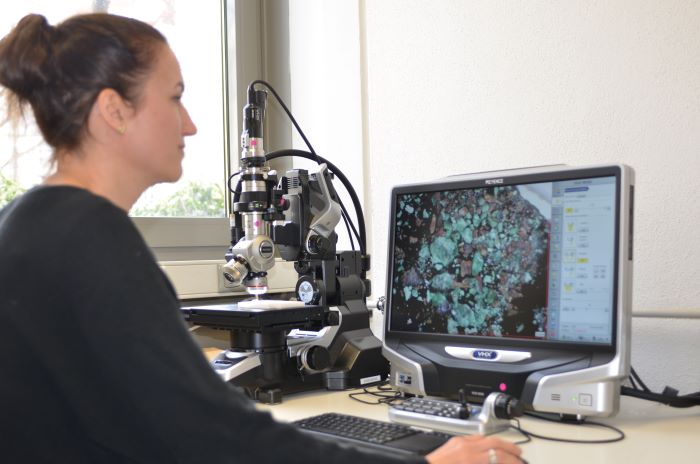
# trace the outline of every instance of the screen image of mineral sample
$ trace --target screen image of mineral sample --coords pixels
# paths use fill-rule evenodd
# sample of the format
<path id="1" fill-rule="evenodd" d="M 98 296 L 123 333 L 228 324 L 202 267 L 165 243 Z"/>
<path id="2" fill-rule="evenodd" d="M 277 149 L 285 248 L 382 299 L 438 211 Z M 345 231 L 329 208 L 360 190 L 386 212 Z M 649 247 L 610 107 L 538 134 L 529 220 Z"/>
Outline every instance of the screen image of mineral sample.
<path id="1" fill-rule="evenodd" d="M 403 195 L 397 199 L 392 291 L 392 330 L 398 330 L 488 336 L 533 337 L 544 332 L 546 308 L 547 266 L 550 221 L 513 186 L 494 187 Z"/>

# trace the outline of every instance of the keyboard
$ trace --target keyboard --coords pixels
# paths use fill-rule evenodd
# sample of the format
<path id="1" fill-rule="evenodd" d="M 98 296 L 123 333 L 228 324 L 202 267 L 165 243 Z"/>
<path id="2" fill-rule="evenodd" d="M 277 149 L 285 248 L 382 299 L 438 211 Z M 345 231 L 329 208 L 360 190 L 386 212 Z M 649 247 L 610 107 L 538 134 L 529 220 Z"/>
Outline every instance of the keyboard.
<path id="1" fill-rule="evenodd" d="M 312 434 L 319 438 L 365 449 L 392 454 L 401 453 L 426 455 L 443 444 L 453 436 L 445 433 L 421 431 L 408 426 L 336 413 L 327 413 L 293 422 L 303 431 Z"/>

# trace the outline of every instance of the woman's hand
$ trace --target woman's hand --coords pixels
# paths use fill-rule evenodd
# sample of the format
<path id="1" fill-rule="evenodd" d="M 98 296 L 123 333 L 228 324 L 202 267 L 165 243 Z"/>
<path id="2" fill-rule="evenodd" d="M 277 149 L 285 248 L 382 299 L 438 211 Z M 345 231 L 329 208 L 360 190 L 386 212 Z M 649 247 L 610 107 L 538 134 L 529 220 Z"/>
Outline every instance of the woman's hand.
<path id="1" fill-rule="evenodd" d="M 481 435 L 474 435 L 472 436 L 460 436 L 452 438 L 442 446 L 426 456 L 426 458 L 430 464 L 450 464 L 454 463 L 473 464 L 521 464 L 521 448 L 514 444 L 495 437 L 485 437 Z"/>

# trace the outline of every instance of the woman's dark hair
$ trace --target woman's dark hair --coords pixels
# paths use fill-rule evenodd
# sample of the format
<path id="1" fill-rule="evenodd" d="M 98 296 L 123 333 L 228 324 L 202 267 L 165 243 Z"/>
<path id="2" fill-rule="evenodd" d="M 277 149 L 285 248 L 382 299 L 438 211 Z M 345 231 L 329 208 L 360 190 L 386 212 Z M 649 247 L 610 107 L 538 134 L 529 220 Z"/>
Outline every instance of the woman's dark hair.
<path id="1" fill-rule="evenodd" d="M 29 102 L 45 141 L 56 150 L 74 150 L 80 145 L 91 109 L 100 91 L 106 88 L 113 89 L 129 102 L 137 105 L 143 79 L 153 66 L 158 47 L 166 42 L 164 36 L 150 25 L 134 19 L 101 13 L 74 16 L 55 26 L 50 26 L 44 16 L 33 14 L 25 16 L 9 34 L 0 41 L 0 84 L 10 90 L 20 104 Z"/>

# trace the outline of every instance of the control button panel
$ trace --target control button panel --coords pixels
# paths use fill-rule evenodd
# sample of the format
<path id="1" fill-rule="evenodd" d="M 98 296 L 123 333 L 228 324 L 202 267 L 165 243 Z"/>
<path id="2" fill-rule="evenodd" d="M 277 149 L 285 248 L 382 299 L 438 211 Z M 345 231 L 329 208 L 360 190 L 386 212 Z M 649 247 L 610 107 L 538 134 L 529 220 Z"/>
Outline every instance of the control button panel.
<path id="1" fill-rule="evenodd" d="M 593 399 L 591 394 L 580 393 L 578 399 L 579 405 L 589 407 L 593 405 Z"/>

